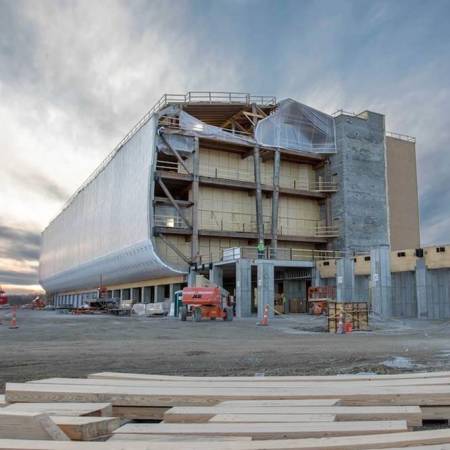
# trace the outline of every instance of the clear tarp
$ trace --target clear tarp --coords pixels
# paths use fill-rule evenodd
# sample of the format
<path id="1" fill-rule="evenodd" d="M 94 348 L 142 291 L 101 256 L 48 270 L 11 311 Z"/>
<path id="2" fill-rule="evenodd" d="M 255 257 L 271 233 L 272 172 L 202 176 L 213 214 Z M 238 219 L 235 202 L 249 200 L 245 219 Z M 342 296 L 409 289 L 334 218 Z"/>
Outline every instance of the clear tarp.
<path id="1" fill-rule="evenodd" d="M 255 143 L 254 139 L 249 135 L 234 133 L 212 125 L 207 124 L 183 111 L 180 111 L 179 116 L 179 120 L 180 128 L 184 130 L 188 130 L 193 132 L 197 135 L 202 137 L 214 139 L 214 138 L 218 138 L 232 142 L 241 143 Z"/>
<path id="2" fill-rule="evenodd" d="M 335 126 L 333 117 L 300 103 L 290 99 L 286 99 L 281 101 L 275 111 L 267 117 L 259 122 L 256 129 L 256 140 L 262 145 L 281 148 L 306 151 L 318 153 L 333 153 L 336 151 L 335 134 Z"/>

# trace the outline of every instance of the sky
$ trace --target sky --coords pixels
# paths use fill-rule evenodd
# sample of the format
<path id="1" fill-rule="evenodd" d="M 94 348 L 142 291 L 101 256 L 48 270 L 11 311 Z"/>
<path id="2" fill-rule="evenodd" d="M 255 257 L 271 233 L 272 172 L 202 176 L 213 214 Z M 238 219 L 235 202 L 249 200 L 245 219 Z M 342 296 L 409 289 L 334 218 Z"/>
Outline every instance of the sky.
<path id="1" fill-rule="evenodd" d="M 450 0 L 404 0 L 262 1 L 252 0 L 90 1 L 0 0 L 0 284 L 10 292 L 39 290 L 37 273 L 41 232 L 75 190 L 139 119 L 165 93 L 184 93 L 191 90 L 248 92 L 257 95 L 274 95 L 279 99 L 290 97 L 328 113 L 341 109 L 357 112 L 369 109 L 386 115 L 387 130 L 416 136 L 422 245 L 450 243 L 450 121 Z"/>

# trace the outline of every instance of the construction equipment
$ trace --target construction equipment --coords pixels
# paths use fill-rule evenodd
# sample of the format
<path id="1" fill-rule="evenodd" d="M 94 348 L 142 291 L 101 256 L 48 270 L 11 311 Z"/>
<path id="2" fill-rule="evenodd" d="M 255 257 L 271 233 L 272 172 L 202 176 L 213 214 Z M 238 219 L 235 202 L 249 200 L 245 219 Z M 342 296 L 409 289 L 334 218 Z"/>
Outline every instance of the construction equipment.
<path id="1" fill-rule="evenodd" d="M 224 294 L 224 292 L 218 287 L 208 286 L 210 287 L 187 287 L 182 290 L 182 305 L 180 309 L 180 319 L 185 322 L 190 314 L 194 321 L 198 322 L 205 318 L 212 320 L 219 318 L 228 321 L 233 320 L 233 309 L 228 300 L 229 296 Z"/>

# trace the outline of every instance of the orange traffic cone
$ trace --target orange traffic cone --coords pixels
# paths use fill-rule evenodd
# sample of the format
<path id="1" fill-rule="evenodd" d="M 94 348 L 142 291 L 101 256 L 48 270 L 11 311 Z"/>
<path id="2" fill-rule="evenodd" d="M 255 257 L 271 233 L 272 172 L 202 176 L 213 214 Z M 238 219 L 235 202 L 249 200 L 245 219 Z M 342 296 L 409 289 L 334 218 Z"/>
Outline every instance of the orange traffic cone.
<path id="1" fill-rule="evenodd" d="M 269 315 L 269 305 L 266 304 L 264 308 L 263 317 L 262 321 L 258 323 L 262 326 L 266 326 L 268 325 Z"/>
<path id="2" fill-rule="evenodd" d="M 11 319 L 9 328 L 12 329 L 16 329 L 18 328 L 16 316 L 16 309 L 17 308 L 13 307 L 12 312 L 12 317 Z"/>

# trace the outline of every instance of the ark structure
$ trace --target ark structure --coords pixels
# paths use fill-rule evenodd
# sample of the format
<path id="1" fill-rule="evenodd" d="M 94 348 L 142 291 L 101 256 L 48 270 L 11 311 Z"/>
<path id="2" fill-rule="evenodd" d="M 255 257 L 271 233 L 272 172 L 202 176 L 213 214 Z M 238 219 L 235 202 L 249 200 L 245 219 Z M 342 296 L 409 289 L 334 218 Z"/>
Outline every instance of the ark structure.
<path id="1" fill-rule="evenodd" d="M 57 305 L 79 305 L 95 297 L 100 286 L 106 287 L 110 297 L 147 303 L 174 297 L 172 293 L 191 282 L 196 273 L 205 273 L 235 296 L 237 316 L 244 317 L 263 312 L 261 306 L 281 295 L 288 299 L 306 297 L 308 287 L 317 283 L 347 283 L 348 260 L 357 264 L 357 256 L 376 251 L 373 260 L 387 259 L 391 250 L 420 248 L 414 137 L 386 133 L 384 115 L 368 111 L 357 114 L 340 111 L 329 115 L 293 100 L 239 93 L 211 92 L 190 92 L 185 95 L 166 95 L 150 110 L 70 199 L 61 212 L 43 232 L 40 265 L 40 282 Z M 370 272 L 355 285 L 354 267 L 349 297 L 369 296 Z M 325 262 L 341 260 L 339 268 L 327 279 Z M 386 312 L 382 292 L 375 308 Z"/>

